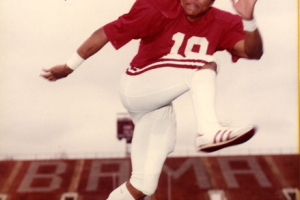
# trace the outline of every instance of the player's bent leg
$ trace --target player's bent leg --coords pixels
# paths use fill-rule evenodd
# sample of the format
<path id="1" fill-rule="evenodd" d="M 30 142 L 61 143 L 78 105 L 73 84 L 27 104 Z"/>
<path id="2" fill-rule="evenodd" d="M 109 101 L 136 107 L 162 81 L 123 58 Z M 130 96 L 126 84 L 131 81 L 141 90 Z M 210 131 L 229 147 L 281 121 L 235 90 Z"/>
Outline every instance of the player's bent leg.
<path id="1" fill-rule="evenodd" d="M 166 67 L 150 70 L 138 75 L 134 76 L 123 74 L 120 82 L 119 92 L 121 100 L 125 108 L 130 112 L 135 113 L 135 116 L 131 118 L 135 122 L 144 114 L 150 111 L 155 110 L 169 104 L 174 100 L 183 94 L 189 91 L 189 81 L 193 75 L 195 70 L 187 69 L 176 68 Z"/>
<path id="2" fill-rule="evenodd" d="M 164 163 L 169 153 L 171 153 L 174 149 L 176 137 L 176 129 L 175 114 L 172 105 L 169 105 L 150 112 L 144 115 L 137 121 L 134 132 L 132 147 L 132 152 L 131 156 L 132 162 L 132 174 L 130 180 L 130 182 L 133 186 L 135 188 L 141 192 L 146 195 L 151 195 L 155 192 L 162 169 Z"/>
<path id="3" fill-rule="evenodd" d="M 217 126 L 219 125 L 219 121 L 216 114 L 215 107 L 216 85 L 216 72 L 214 67 L 209 65 L 210 66 L 204 65 L 208 66 L 195 72 L 191 80 L 190 87 L 190 91 L 193 103 L 195 114 L 197 125 L 197 129 L 198 133 L 205 134 L 210 127 Z"/>
<path id="4" fill-rule="evenodd" d="M 215 81 L 216 77 L 216 66 L 210 63 L 195 73 L 191 83 L 191 93 L 194 105 L 197 123 L 198 130 L 198 134 L 196 138 L 196 146 L 199 151 L 211 152 L 227 147 L 243 143 L 249 140 L 253 136 L 255 132 L 255 128 L 251 126 L 241 127 L 236 127 L 224 126 L 220 125 L 220 124 L 215 111 L 215 101 L 216 85 Z"/>
<path id="5" fill-rule="evenodd" d="M 175 116 L 171 102 L 179 96 L 189 90 L 188 81 L 192 75 L 194 71 L 185 69 L 162 68 L 160 69 L 151 70 L 137 76 L 131 76 L 124 74 L 121 79 L 119 92 L 124 107 L 128 110 L 135 125 L 134 133 L 133 137 L 131 154 L 133 171 L 129 183 L 134 187 L 133 191 L 138 191 L 146 195 L 150 195 L 155 192 L 160 174 L 165 160 L 168 154 L 173 151 L 175 142 L 176 129 Z"/>

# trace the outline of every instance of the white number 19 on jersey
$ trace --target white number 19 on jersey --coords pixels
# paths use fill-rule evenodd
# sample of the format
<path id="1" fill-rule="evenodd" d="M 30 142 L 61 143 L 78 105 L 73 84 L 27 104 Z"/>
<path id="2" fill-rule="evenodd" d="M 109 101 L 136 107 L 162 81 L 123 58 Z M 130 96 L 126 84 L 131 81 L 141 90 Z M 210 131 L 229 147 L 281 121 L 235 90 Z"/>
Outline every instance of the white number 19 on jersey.
<path id="1" fill-rule="evenodd" d="M 169 54 L 163 57 L 163 58 L 174 59 L 198 59 L 201 57 L 206 56 L 209 42 L 208 41 L 205 37 L 198 37 L 194 36 L 188 39 L 187 45 L 184 52 L 185 56 L 186 57 L 181 56 L 178 52 L 183 42 L 185 35 L 185 34 L 179 32 L 175 34 L 174 34 L 172 38 L 173 41 L 175 41 L 174 45 L 173 45 Z M 194 46 L 195 45 L 200 45 L 200 49 L 197 53 L 192 51 L 192 49 Z"/>

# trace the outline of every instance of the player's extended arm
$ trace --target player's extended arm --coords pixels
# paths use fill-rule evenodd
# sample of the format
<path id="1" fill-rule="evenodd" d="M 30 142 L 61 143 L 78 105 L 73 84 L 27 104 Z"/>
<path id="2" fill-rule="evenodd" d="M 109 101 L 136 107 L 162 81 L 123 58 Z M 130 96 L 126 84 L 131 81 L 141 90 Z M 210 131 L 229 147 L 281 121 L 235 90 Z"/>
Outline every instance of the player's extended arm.
<path id="1" fill-rule="evenodd" d="M 79 47 L 79 48 L 77 51 L 80 56 L 84 59 L 86 59 L 98 52 L 105 44 L 109 41 L 103 29 L 104 28 L 101 28 L 97 30 Z"/>
<path id="2" fill-rule="evenodd" d="M 232 52 L 233 54 L 243 58 L 254 59 L 260 59 L 263 54 L 263 44 L 261 36 L 257 28 L 254 30 L 245 30 L 246 35 L 245 39 L 238 42 L 235 45 Z M 254 9 L 255 3 L 256 5 L 257 0 L 239 0 L 237 3 L 236 0 L 231 0 L 235 9 L 246 23 L 254 19 L 253 15 Z"/>
<path id="3" fill-rule="evenodd" d="M 79 60 L 81 57 L 84 61 L 85 60 L 96 53 L 97 52 L 108 42 L 108 39 L 105 34 L 103 28 L 101 28 L 97 30 L 78 48 L 77 53 L 80 56 Z M 72 70 L 67 64 L 61 64 L 63 65 L 58 65 L 53 67 L 49 69 L 44 69 L 45 74 L 41 74 L 41 76 L 51 81 L 55 81 L 58 79 L 66 77 L 73 72 L 73 68 Z"/>

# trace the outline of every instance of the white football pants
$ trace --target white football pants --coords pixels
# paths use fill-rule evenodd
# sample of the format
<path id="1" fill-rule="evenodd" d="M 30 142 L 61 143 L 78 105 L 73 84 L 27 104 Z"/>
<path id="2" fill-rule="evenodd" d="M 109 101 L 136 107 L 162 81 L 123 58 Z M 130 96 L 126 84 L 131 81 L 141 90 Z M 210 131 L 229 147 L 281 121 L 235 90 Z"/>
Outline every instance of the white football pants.
<path id="1" fill-rule="evenodd" d="M 134 135 L 133 135 L 131 155 L 132 163 L 132 174 L 129 182 L 137 189 L 147 195 L 151 195 L 155 192 L 163 165 L 166 158 L 174 149 L 176 137 L 176 122 L 174 110 L 171 102 L 181 95 L 190 90 L 194 101 L 198 101 L 200 98 L 193 88 L 198 88 L 197 79 L 203 79 L 196 76 L 205 71 L 211 73 L 215 76 L 215 72 L 209 69 L 195 70 L 191 69 L 164 67 L 162 68 L 154 69 L 135 76 L 124 74 L 121 79 L 120 86 L 120 96 L 123 104 L 130 114 L 135 125 Z M 211 101 L 212 106 L 214 103 L 214 94 Z"/>

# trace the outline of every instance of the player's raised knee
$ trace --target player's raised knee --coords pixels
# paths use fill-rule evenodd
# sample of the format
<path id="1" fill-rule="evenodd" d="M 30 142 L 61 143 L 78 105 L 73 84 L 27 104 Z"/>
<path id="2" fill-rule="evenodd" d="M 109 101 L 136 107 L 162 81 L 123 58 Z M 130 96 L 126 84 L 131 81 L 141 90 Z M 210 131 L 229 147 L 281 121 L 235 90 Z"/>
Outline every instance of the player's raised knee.
<path id="1" fill-rule="evenodd" d="M 216 72 L 217 72 L 217 69 L 218 67 L 216 62 L 209 62 L 205 64 L 200 70 L 205 69 L 210 69 Z"/>

